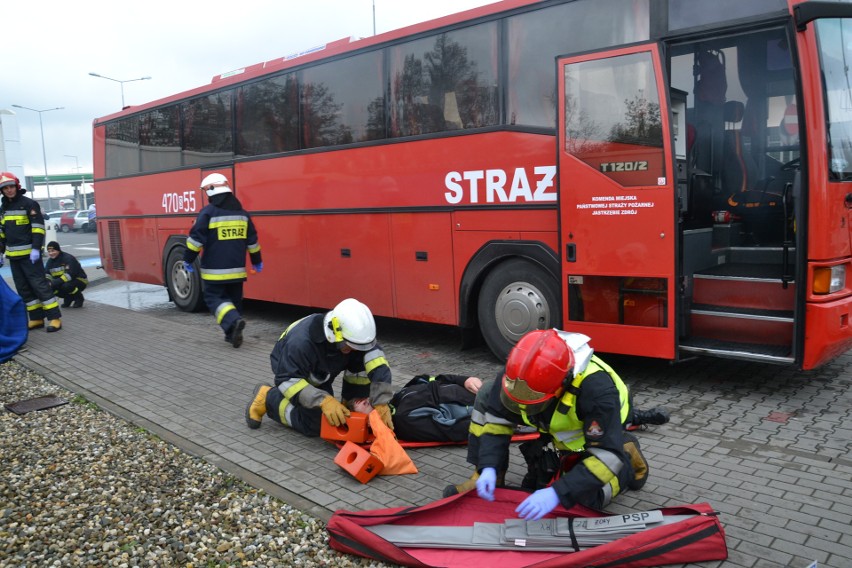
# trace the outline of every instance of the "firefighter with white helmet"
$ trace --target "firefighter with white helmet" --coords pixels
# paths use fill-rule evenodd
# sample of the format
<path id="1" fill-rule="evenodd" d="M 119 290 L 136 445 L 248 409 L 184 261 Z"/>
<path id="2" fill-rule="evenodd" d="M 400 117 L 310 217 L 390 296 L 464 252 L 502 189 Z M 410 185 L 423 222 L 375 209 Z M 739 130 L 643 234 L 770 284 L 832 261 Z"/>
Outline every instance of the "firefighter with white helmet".
<path id="1" fill-rule="evenodd" d="M 28 326 L 30 330 L 43 327 L 47 318 L 47 332 L 54 332 L 61 329 L 61 313 L 57 298 L 45 276 L 42 253 L 45 237 L 45 228 L 44 219 L 39 205 L 36 201 L 25 196 L 26 189 L 22 188 L 18 177 L 8 172 L 0 172 L 0 191 L 2 195 L 0 202 L 0 266 L 4 265 L 3 252 L 9 261 L 14 282 L 18 293 L 25 304 L 29 320 Z"/>
<path id="2" fill-rule="evenodd" d="M 552 443 L 557 451 L 549 450 L 554 467 L 549 471 L 553 476 L 542 483 L 527 485 L 529 474 L 522 485 L 534 492 L 517 507 L 517 514 L 528 521 L 540 519 L 560 504 L 568 508 L 578 503 L 598 509 L 604 508 L 612 498 L 628 488 L 639 489 L 644 485 L 648 470 L 637 439 L 625 430 L 635 419 L 629 390 L 616 372 L 593 353 L 588 336 L 552 329 L 531 331 L 522 337 L 509 354 L 504 370 L 495 381 L 482 387 L 476 399 L 469 434 L 468 461 L 478 469 L 471 479 L 460 485 L 446 487 L 445 496 L 475 488 L 482 499 L 493 500 L 495 487 L 501 483 L 508 466 L 510 440 L 518 424 L 536 428 L 544 440 Z M 665 409 L 654 409 L 641 418 L 649 423 L 664 423 L 669 419 Z"/>
<path id="3" fill-rule="evenodd" d="M 244 413 L 249 428 L 259 428 L 264 415 L 307 436 L 320 435 L 322 415 L 335 427 L 344 424 L 351 411 L 334 396 L 333 380 L 343 372 L 342 400 L 367 398 L 389 428 L 394 428 L 388 403 L 392 396 L 391 371 L 382 349 L 376 340 L 376 325 L 370 309 L 360 301 L 348 297 L 329 311 L 308 316 L 291 324 L 279 338 L 270 356 L 275 386 L 257 385 Z"/>
<path id="4" fill-rule="evenodd" d="M 189 273 L 195 272 L 194 263 L 201 250 L 200 271 L 204 301 L 224 332 L 225 340 L 237 348 L 242 344 L 245 322 L 241 316 L 243 296 L 243 284 L 247 278 L 246 261 L 246 251 L 248 251 L 254 271 L 259 273 L 264 269 L 256 230 L 250 216 L 233 193 L 227 178 L 218 172 L 205 177 L 200 184 L 210 203 L 200 211 L 187 239 L 183 267 Z"/>

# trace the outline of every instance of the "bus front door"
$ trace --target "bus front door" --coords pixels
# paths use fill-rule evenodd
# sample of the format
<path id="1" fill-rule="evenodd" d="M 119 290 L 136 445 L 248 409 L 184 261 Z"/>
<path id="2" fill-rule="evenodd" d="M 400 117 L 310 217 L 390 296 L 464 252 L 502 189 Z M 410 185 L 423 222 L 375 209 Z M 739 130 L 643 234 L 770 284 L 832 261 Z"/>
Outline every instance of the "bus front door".
<path id="1" fill-rule="evenodd" d="M 673 172 L 671 122 L 659 47 L 654 43 L 557 59 L 560 228 L 562 247 L 563 328 L 590 336 L 592 345 L 597 351 L 675 359 L 676 252 L 677 238 L 675 183 Z"/>

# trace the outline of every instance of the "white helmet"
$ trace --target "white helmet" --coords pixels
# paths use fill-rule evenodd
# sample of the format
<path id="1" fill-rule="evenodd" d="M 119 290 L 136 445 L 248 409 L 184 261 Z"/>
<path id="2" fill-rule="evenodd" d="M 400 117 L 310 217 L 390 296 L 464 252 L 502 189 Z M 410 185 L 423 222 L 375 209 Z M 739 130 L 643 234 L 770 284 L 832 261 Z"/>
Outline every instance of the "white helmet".
<path id="1" fill-rule="evenodd" d="M 593 355 L 594 351 L 589 344 L 591 338 L 581 333 L 568 332 L 560 330 L 556 330 L 559 335 L 572 351 L 575 359 L 574 371 L 573 375 L 576 377 L 580 373 L 584 372 Z"/>
<path id="2" fill-rule="evenodd" d="M 225 176 L 219 173 L 213 173 L 204 178 L 201 183 L 201 189 L 205 191 L 208 197 L 224 193 L 228 193 L 232 192 L 227 179 Z"/>
<path id="3" fill-rule="evenodd" d="M 342 301 L 324 316 L 324 329 L 327 340 L 332 343 L 344 342 L 353 349 L 360 351 L 368 351 L 376 345 L 376 326 L 372 313 L 366 305 L 351 297 Z"/>

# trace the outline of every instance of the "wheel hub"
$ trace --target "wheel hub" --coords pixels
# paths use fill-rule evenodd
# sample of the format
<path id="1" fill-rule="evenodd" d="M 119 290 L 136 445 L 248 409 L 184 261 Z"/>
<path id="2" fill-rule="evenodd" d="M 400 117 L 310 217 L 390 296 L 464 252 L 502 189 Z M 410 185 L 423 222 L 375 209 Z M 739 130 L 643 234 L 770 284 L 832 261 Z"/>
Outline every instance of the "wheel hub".
<path id="1" fill-rule="evenodd" d="M 178 264 L 176 264 L 173 269 L 173 282 L 174 292 L 179 298 L 184 299 L 188 298 L 191 292 L 191 279 L 185 269 Z"/>
<path id="2" fill-rule="evenodd" d="M 545 296 L 535 287 L 527 283 L 513 283 L 502 290 L 495 306 L 495 319 L 501 335 L 508 340 L 515 343 L 528 331 L 550 327 L 549 310 Z"/>

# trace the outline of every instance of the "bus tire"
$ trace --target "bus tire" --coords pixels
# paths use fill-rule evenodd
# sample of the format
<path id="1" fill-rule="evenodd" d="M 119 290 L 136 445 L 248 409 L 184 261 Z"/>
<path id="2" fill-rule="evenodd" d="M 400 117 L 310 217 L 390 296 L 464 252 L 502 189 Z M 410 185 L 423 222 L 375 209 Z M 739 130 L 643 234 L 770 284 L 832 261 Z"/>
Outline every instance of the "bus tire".
<path id="1" fill-rule="evenodd" d="M 491 271 L 485 279 L 479 295 L 477 307 L 480 329 L 485 342 L 499 360 L 505 361 L 510 350 L 525 333 L 537 329 L 561 327 L 561 314 L 559 304 L 559 285 L 549 273 L 536 264 L 522 259 L 512 259 L 501 264 Z"/>
<path id="2" fill-rule="evenodd" d="M 183 263 L 184 247 L 175 247 L 169 253 L 166 263 L 166 283 L 171 298 L 175 305 L 183 311 L 192 312 L 201 311 L 204 306 L 200 276 L 198 268 L 192 273 L 187 272 Z"/>

